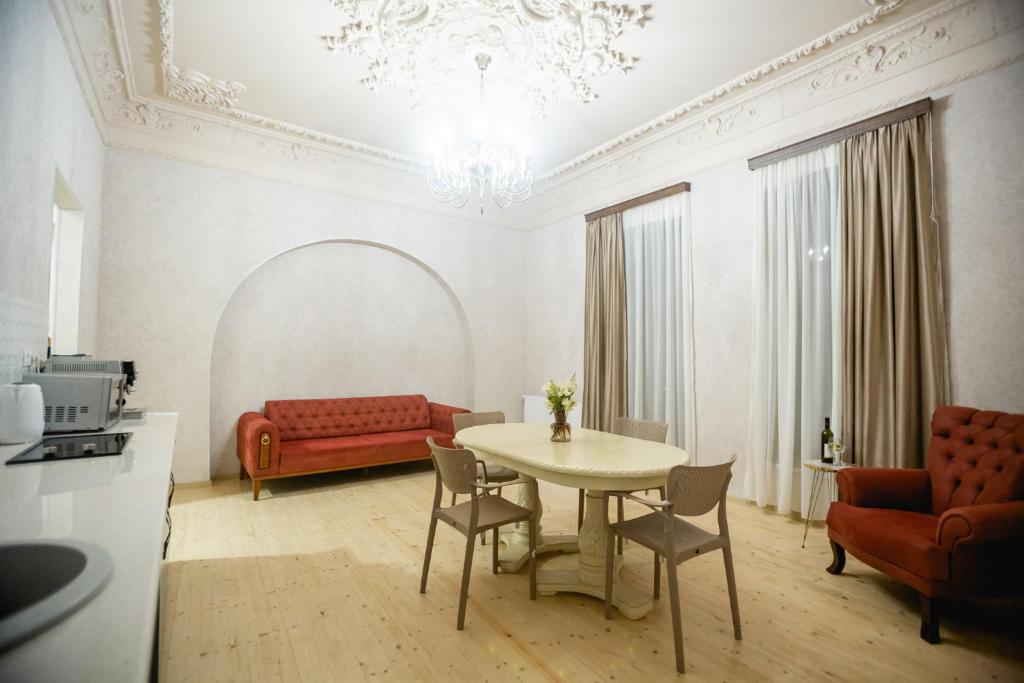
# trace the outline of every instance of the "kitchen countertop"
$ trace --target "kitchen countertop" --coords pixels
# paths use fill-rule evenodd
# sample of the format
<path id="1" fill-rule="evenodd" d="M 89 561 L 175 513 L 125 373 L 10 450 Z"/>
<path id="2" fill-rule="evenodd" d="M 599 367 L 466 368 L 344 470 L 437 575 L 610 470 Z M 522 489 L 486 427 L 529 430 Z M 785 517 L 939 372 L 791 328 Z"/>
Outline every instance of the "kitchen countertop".
<path id="1" fill-rule="evenodd" d="M 109 431 L 133 432 L 123 454 L 56 462 L 3 465 L 28 445 L 0 446 L 0 542 L 69 539 L 91 542 L 108 550 L 114 567 L 110 583 L 79 611 L 0 657 L 0 681 L 146 681 L 149 676 L 158 597 L 164 521 L 177 419 L 177 413 L 149 413 L 144 420 L 121 422 Z"/>

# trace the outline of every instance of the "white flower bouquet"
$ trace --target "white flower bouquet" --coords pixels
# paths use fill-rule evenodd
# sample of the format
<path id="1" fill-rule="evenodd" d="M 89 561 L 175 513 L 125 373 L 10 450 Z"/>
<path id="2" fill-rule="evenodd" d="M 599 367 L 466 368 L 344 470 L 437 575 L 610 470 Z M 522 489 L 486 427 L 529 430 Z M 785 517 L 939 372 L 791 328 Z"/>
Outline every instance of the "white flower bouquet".
<path id="1" fill-rule="evenodd" d="M 575 374 L 562 383 L 557 383 L 552 380 L 547 381 L 542 388 L 546 395 L 547 403 L 549 409 L 551 413 L 558 417 L 560 412 L 563 418 L 569 412 L 578 404 L 575 395 L 578 388 Z"/>

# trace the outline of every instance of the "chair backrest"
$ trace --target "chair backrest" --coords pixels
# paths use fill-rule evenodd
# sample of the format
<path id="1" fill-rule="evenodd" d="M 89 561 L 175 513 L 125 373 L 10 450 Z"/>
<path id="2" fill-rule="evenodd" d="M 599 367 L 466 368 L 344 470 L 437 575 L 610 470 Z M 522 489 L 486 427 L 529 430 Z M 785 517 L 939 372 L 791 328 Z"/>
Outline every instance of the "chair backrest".
<path id="1" fill-rule="evenodd" d="M 931 482 L 932 513 L 938 515 L 950 508 L 980 504 L 1006 502 L 1024 499 L 1024 415 L 980 410 L 959 406 L 939 406 L 931 419 L 931 438 L 928 450 L 927 465 Z"/>
<path id="2" fill-rule="evenodd" d="M 665 422 L 638 419 L 627 417 L 617 417 L 613 429 L 614 434 L 640 439 L 656 442 L 664 443 L 666 439 L 669 425 Z"/>
<path id="3" fill-rule="evenodd" d="M 499 411 L 491 411 L 487 412 L 473 412 L 452 414 L 452 419 L 456 433 L 463 429 L 475 426 L 489 424 L 502 424 L 506 421 L 504 412 Z"/>
<path id="4" fill-rule="evenodd" d="M 464 449 L 448 448 L 436 445 L 432 437 L 427 437 L 426 441 L 431 450 L 431 455 L 436 472 L 446 488 L 457 494 L 469 494 L 474 493 L 477 473 L 476 459 L 472 451 Z"/>
<path id="5" fill-rule="evenodd" d="M 711 466 L 694 466 L 678 465 L 670 470 L 667 481 L 667 498 L 673 505 L 672 513 L 682 516 L 698 516 L 707 513 L 724 500 L 731 477 L 731 469 L 737 457 L 733 456 L 728 462 Z"/>

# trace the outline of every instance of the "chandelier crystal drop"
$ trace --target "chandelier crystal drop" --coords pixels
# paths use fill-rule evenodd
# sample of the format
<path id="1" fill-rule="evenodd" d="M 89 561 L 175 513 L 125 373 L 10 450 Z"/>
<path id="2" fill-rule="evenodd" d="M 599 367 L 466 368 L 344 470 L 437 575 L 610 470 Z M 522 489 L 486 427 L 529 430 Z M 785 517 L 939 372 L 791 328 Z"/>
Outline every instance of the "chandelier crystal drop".
<path id="1" fill-rule="evenodd" d="M 486 141 L 483 132 L 484 126 L 479 126 L 477 137 L 469 145 L 459 149 L 447 145 L 436 152 L 428 174 L 428 183 L 434 198 L 462 209 L 473 194 L 477 194 L 482 215 L 485 195 L 489 192 L 494 203 L 501 208 L 507 208 L 514 203 L 526 200 L 531 194 L 533 178 L 528 156 L 514 143 L 497 144 Z M 474 58 L 480 74 L 480 116 L 484 116 L 484 77 L 491 60 L 489 54 L 481 53 Z"/>

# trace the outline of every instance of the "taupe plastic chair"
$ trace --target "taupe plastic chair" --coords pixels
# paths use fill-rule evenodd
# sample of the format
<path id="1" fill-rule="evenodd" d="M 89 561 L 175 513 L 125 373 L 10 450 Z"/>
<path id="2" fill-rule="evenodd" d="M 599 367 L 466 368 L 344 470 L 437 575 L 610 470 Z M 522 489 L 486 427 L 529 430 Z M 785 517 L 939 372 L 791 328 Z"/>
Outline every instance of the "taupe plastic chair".
<path id="1" fill-rule="evenodd" d="M 461 430 L 473 426 L 491 424 L 504 424 L 506 420 L 504 412 L 499 411 L 457 413 L 452 415 L 453 423 L 456 434 Z M 477 477 L 486 484 L 497 482 L 506 484 L 518 478 L 519 473 L 506 467 L 493 465 L 489 467 L 482 459 L 477 459 Z M 451 505 L 456 505 L 457 495 L 453 491 Z M 486 536 L 481 533 L 481 544 L 486 544 Z M 499 486 L 496 490 L 497 494 L 501 496 L 503 486 Z"/>
<path id="2" fill-rule="evenodd" d="M 498 574 L 498 527 L 519 521 L 526 521 L 529 525 L 529 583 L 531 600 L 536 600 L 536 563 L 535 559 L 536 519 L 533 511 L 519 506 L 499 496 L 488 494 L 500 484 L 483 484 L 476 478 L 476 460 L 470 450 L 438 447 L 429 436 L 426 441 L 431 449 L 436 476 L 435 491 L 419 592 L 425 593 L 434 539 L 438 520 L 443 520 L 466 535 L 466 546 L 457 620 L 457 629 L 462 630 L 464 625 L 470 575 L 476 534 L 493 529 L 492 556 L 492 572 Z M 446 508 L 441 507 L 443 488 L 457 494 L 469 494 L 471 500 Z M 521 479 L 506 484 L 523 484 L 536 487 L 536 481 Z"/>
<path id="3" fill-rule="evenodd" d="M 457 413 L 452 415 L 453 422 L 456 434 L 463 429 L 479 425 L 494 424 L 504 424 L 506 420 L 505 414 L 500 411 Z M 501 482 L 506 483 L 519 478 L 519 473 L 506 467 L 494 465 L 488 466 L 484 461 L 477 459 L 478 477 L 485 483 Z M 501 494 L 501 486 L 496 490 Z M 453 495 L 453 505 L 455 500 Z"/>
<path id="4" fill-rule="evenodd" d="M 668 423 L 659 421 L 643 420 L 626 417 L 618 417 L 613 427 L 613 433 L 619 435 L 661 443 L 665 443 L 668 429 Z M 582 527 L 584 513 L 585 491 L 580 488 L 579 493 L 578 520 L 578 529 Z M 624 518 L 624 507 L 622 498 L 618 498 L 617 508 L 617 520 L 621 522 Z M 618 555 L 623 555 L 623 542 L 619 537 L 617 548 Z M 666 492 L 664 487 L 659 487 L 659 493 L 664 501 Z"/>
<path id="5" fill-rule="evenodd" d="M 735 639 L 742 639 L 737 593 L 726 513 L 726 497 L 735 456 L 727 463 L 706 467 L 676 466 L 671 469 L 667 481 L 667 497 L 660 502 L 645 500 L 627 492 L 609 492 L 620 499 L 629 498 L 655 511 L 647 515 L 609 525 L 607 544 L 607 559 L 605 601 L 605 619 L 612 619 L 613 581 L 613 543 L 616 537 L 626 537 L 655 552 L 654 579 L 654 599 L 660 598 L 660 557 L 664 557 L 667 566 L 677 672 L 685 673 L 683 642 L 676 565 L 719 548 L 723 553 Z M 701 516 L 718 505 L 718 534 L 713 534 L 683 520 L 678 516 Z"/>

